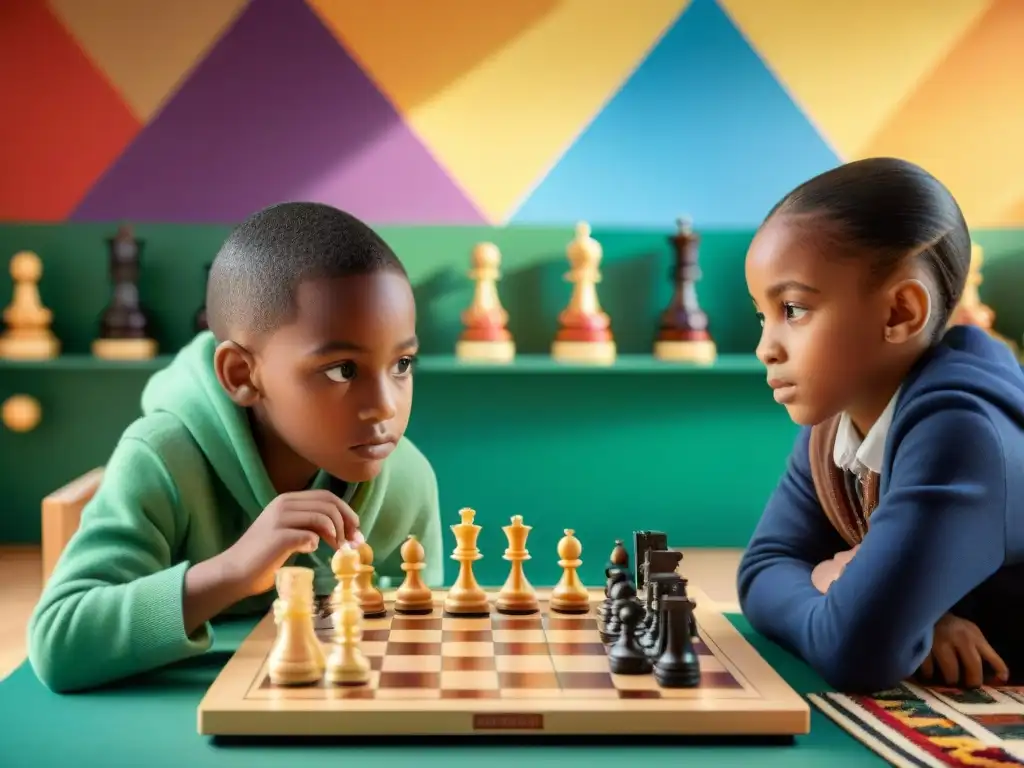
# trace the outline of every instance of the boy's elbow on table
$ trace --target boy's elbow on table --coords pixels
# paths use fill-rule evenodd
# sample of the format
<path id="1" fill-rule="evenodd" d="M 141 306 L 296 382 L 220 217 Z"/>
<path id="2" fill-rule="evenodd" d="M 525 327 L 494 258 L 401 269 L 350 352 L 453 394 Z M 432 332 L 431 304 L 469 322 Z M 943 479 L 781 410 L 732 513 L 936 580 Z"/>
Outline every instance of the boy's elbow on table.
<path id="1" fill-rule="evenodd" d="M 73 605 L 74 597 L 37 607 L 29 622 L 27 642 L 28 660 L 38 679 L 50 690 L 57 693 L 69 693 L 76 692 L 92 687 L 87 669 L 100 660 L 86 658 L 74 648 L 74 640 L 67 628 L 69 619 L 73 622 L 77 606 Z"/>

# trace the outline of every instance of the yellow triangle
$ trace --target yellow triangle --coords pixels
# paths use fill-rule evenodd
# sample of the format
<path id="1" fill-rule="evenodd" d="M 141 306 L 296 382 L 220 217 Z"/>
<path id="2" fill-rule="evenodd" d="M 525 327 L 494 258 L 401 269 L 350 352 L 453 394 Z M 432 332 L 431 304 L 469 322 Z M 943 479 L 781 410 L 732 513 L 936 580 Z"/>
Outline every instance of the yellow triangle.
<path id="1" fill-rule="evenodd" d="M 839 155 L 849 160 L 862 153 L 863 146 L 913 88 L 940 60 L 988 6 L 991 0 L 812 0 L 718 0 L 742 33 Z"/>
<path id="2" fill-rule="evenodd" d="M 620 0 L 524 0 L 468 3 L 463 0 L 378 0 L 372 3 L 307 0 L 326 25 L 355 57 L 448 171 L 492 221 L 502 221 L 529 192 L 632 73 L 690 0 L 644 0 L 630 5 L 628 13 Z"/>
<path id="3" fill-rule="evenodd" d="M 1021 78 L 1024 71 L 1024 3 L 1019 0 L 997 0 L 904 103 L 863 150 L 865 155 L 899 156 L 918 163 L 940 178 L 956 197 L 971 227 L 995 227 L 1012 225 L 1012 203 L 1024 194 L 1024 103 L 1021 99 Z"/>
<path id="4" fill-rule="evenodd" d="M 48 0 L 49 6 L 83 49 L 117 88 L 134 114 L 143 122 L 148 120 L 244 8 L 246 0 L 119 0 Z"/>

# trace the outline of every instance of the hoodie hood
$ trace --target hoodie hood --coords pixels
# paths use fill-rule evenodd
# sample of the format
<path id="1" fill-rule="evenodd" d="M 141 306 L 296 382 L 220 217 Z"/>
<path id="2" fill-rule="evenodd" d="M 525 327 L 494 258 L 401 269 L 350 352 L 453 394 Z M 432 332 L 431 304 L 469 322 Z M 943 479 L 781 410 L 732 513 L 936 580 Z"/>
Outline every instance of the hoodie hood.
<path id="1" fill-rule="evenodd" d="M 955 326 L 947 331 L 943 339 L 930 354 L 926 355 L 909 378 L 908 385 L 899 399 L 905 403 L 913 401 L 932 401 L 938 410 L 945 406 L 945 394 L 952 392 L 966 394 L 978 399 L 979 406 L 998 409 L 1013 423 L 1024 427 L 1024 369 L 1006 345 L 983 330 L 973 326 Z"/>
<path id="2" fill-rule="evenodd" d="M 148 381 L 143 391 L 141 405 L 144 414 L 163 413 L 170 414 L 183 424 L 211 465 L 215 473 L 248 516 L 255 519 L 277 494 L 266 471 L 253 437 L 246 410 L 233 403 L 221 386 L 214 372 L 213 363 L 216 340 L 210 331 L 199 334 L 175 356 L 171 363 Z"/>

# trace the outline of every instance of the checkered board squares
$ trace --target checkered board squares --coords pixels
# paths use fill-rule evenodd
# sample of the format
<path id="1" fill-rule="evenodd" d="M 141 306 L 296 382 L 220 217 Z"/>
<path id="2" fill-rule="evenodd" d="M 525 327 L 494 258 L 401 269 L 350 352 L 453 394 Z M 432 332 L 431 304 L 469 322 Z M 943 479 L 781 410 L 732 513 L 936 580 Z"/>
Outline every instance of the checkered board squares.
<path id="1" fill-rule="evenodd" d="M 441 607 L 444 594 L 436 594 L 434 612 L 424 615 L 395 615 L 390 595 L 385 595 L 388 616 L 364 620 L 361 649 L 371 665 L 371 680 L 363 686 L 338 686 L 323 682 L 306 686 L 277 686 L 270 682 L 266 662 L 277 635 L 272 615 L 265 617 L 221 673 L 200 706 L 200 730 L 204 733 L 312 734 L 355 733 L 480 733 L 507 727 L 538 733 L 623 733 L 790 734 L 807 732 L 809 708 L 771 669 L 726 618 L 715 612 L 707 599 L 693 589 L 699 638 L 693 642 L 701 665 L 701 684 L 692 688 L 661 688 L 653 675 L 613 675 L 595 611 L 604 594 L 594 590 L 590 613 L 566 616 L 552 612 L 543 598 L 537 615 L 505 616 L 493 609 L 488 617 L 446 617 Z M 317 635 L 328 654 L 331 634 L 330 620 L 317 621 Z"/>
<path id="2" fill-rule="evenodd" d="M 337 698 L 401 698 L 410 694 L 419 698 L 518 698 L 564 696 L 623 698 L 644 698 L 694 696 L 693 689 L 661 689 L 652 676 L 613 675 L 598 629 L 598 620 L 594 615 L 560 616 L 548 612 L 526 617 L 509 617 L 496 613 L 484 618 L 445 617 L 439 608 L 433 614 L 421 616 L 395 616 L 366 620 L 361 648 L 374 673 L 369 686 L 337 690 Z M 741 695 L 757 695 L 718 660 L 703 641 L 694 643 L 701 661 L 701 688 Z M 277 687 L 264 675 L 250 697 L 275 697 Z M 323 625 L 317 632 L 327 651 L 332 629 Z M 323 682 L 315 688 L 335 687 Z"/>

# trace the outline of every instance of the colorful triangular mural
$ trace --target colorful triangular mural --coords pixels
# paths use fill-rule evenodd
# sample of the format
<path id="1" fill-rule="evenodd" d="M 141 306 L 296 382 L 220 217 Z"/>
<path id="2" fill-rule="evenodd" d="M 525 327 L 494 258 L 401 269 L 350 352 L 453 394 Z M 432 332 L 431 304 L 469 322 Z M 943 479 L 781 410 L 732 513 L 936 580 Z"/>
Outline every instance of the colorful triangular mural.
<path id="1" fill-rule="evenodd" d="M 791 186 L 840 162 L 713 0 L 695 0 L 635 74 L 556 165 L 513 217 L 515 223 L 554 223 L 588 218 L 609 225 L 670 226 L 679 215 L 691 216 L 698 228 L 743 227 L 758 221 Z"/>
<path id="2" fill-rule="evenodd" d="M 74 211 L 74 220 L 131 219 L 141 221 L 164 219 L 198 222 L 233 222 L 268 204 L 291 199 L 312 199 L 333 204 L 376 222 L 417 222 L 480 223 L 482 217 L 350 56 L 300 0 L 276 0 L 252 3 L 177 92 Z"/>
<path id="3" fill-rule="evenodd" d="M 700 226 L 753 227 L 787 187 L 835 163 L 875 154 L 894 154 L 922 163 L 948 184 L 974 227 L 1024 226 L 1024 148 L 1018 93 L 1024 73 L 1024 1 L 1014 0 L 864 0 L 852 17 L 846 4 L 804 0 L 644 0 L 523 0 L 482 11 L 474 0 L 383 0 L 373 3 L 333 3 L 327 0 L 98 0 L 6 0 L 0 8 L 0 104 L 0 221 L 129 220 L 180 223 L 229 222 L 278 199 L 307 198 L 338 204 L 378 224 L 574 223 L 664 228 L 686 213 Z"/>

